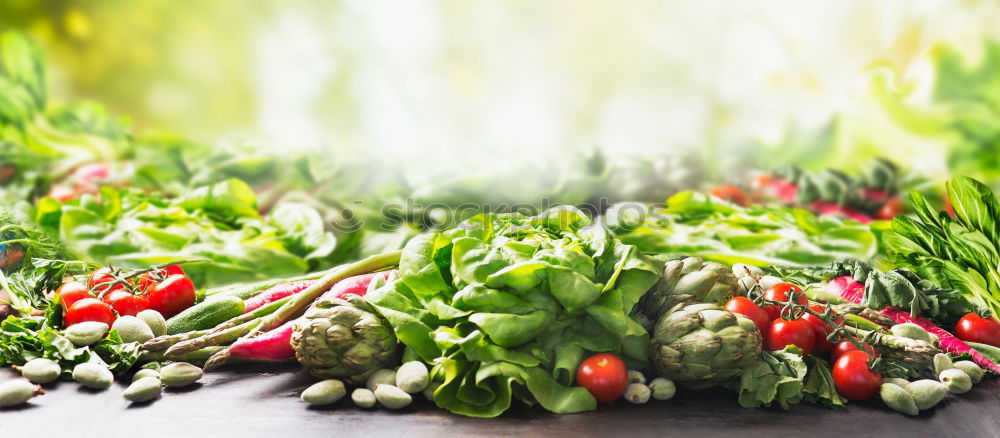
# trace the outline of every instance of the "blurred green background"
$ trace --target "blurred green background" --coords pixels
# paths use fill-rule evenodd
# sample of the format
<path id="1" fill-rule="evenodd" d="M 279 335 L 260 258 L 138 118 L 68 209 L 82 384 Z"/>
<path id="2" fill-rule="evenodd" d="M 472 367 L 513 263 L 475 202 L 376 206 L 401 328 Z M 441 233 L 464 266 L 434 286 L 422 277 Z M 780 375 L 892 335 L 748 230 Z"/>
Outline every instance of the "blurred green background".
<path id="1" fill-rule="evenodd" d="M 734 166 L 773 166 L 793 162 L 809 167 L 833 166 L 848 169 L 870 156 L 887 156 L 920 173 L 940 179 L 956 169 L 972 175 L 995 177 L 996 165 L 980 161 L 997 151 L 997 83 L 986 70 L 979 82 L 953 76 L 965 88 L 981 87 L 977 98 L 962 100 L 941 91 L 941 60 L 951 55 L 959 66 L 975 65 L 1000 31 L 1000 1 L 774 1 L 749 3 L 720 1 L 511 1 L 504 2 L 424 1 L 107 0 L 69 1 L 0 0 L 0 28 L 24 30 L 41 42 L 50 62 L 52 95 L 57 99 L 94 99 L 131 118 L 138 133 L 166 130 L 199 140 L 248 139 L 275 150 L 322 149 L 341 154 L 365 150 L 434 170 L 559 157 L 596 146 L 612 153 L 654 154 L 693 150 L 721 177 Z M 961 121 L 944 120 L 983 97 L 994 99 Z"/>

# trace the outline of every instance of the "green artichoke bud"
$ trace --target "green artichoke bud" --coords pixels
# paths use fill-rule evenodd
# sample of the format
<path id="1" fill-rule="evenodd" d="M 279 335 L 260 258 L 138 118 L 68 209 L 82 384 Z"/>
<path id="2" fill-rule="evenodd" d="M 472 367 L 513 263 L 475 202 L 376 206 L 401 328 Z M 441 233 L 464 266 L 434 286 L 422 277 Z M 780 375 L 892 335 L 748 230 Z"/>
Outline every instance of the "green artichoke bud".
<path id="1" fill-rule="evenodd" d="M 721 304 L 736 295 L 740 289 L 738 278 L 731 269 L 722 264 L 714 262 L 705 262 L 701 257 L 688 257 L 683 259 L 665 262 L 662 279 L 642 297 L 638 305 L 638 319 L 648 329 L 668 310 L 678 304 L 707 303 Z"/>
<path id="2" fill-rule="evenodd" d="M 397 340 L 391 327 L 386 320 L 376 313 L 370 305 L 357 295 L 347 295 L 342 299 L 336 298 L 322 299 L 301 318 L 295 325 L 291 340 L 298 361 L 310 369 L 311 374 L 319 379 L 344 378 L 355 384 L 363 384 L 368 376 L 376 370 L 393 366 L 397 359 Z"/>
<path id="3" fill-rule="evenodd" d="M 659 375 L 675 381 L 678 385 L 690 388 L 704 388 L 714 386 L 740 375 L 757 360 L 761 352 L 762 339 L 751 320 L 727 311 L 716 305 L 703 303 L 689 305 L 679 304 L 665 313 L 657 322 L 651 336 L 650 360 Z"/>

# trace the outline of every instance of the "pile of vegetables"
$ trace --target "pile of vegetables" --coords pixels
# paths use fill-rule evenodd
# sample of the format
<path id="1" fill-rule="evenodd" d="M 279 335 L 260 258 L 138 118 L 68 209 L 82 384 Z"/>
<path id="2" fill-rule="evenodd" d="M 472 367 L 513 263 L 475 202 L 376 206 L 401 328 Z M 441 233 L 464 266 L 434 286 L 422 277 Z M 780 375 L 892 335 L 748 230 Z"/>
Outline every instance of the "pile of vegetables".
<path id="1" fill-rule="evenodd" d="M 732 389 L 742 407 L 788 407 L 803 402 L 838 409 L 851 401 L 878 398 L 895 411 L 914 416 L 1000 372 L 1000 203 L 987 185 L 962 176 L 946 184 L 950 212 L 937 211 L 923 194 L 910 195 L 913 216 L 903 216 L 899 195 L 907 184 L 891 162 L 876 159 L 854 177 L 832 168 L 815 174 L 794 167 L 758 175 L 750 191 L 723 185 L 704 193 L 694 190 L 705 176 L 700 167 L 679 159 L 607 157 L 595 152 L 553 167 L 540 163 L 532 174 L 450 175 L 420 181 L 368 171 L 351 162 L 305 155 L 269 156 L 242 144 L 214 148 L 169 136 L 133 137 L 126 122 L 93 103 L 51 104 L 46 97 L 44 63 L 31 42 L 16 33 L 0 35 L 0 312 L 0 365 L 10 365 L 25 378 L 0 382 L 0 407 L 23 404 L 60 379 L 107 391 L 117 379 L 131 381 L 122 394 L 129 402 L 148 403 L 164 396 L 163 387 L 189 387 L 208 373 L 235 364 L 297 363 L 318 381 L 299 395 L 308 405 L 331 405 L 348 396 L 360 408 L 404 409 L 419 395 L 450 413 L 495 418 L 518 402 L 560 414 L 592 411 L 602 404 L 662 402 L 711 386 Z M 535 213 L 469 211 L 460 205 L 487 202 L 560 205 Z"/>

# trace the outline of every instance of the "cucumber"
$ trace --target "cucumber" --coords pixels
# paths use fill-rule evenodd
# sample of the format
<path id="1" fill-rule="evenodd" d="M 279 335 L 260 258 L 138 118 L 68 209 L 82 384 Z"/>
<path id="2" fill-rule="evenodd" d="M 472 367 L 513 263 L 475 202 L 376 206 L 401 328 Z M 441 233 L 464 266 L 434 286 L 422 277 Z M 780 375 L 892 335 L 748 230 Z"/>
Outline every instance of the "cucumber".
<path id="1" fill-rule="evenodd" d="M 243 314 L 244 305 L 243 300 L 237 297 L 224 297 L 203 302 L 191 307 L 172 317 L 166 321 L 168 334 L 176 334 L 199 330 L 204 330 L 212 328 L 221 323 Z"/>

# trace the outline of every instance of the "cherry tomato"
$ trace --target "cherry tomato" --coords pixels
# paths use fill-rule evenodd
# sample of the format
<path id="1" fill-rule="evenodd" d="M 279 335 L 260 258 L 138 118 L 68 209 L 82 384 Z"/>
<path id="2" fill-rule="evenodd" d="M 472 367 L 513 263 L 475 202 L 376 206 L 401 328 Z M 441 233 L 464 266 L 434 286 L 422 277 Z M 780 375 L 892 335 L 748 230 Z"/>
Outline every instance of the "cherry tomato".
<path id="1" fill-rule="evenodd" d="M 813 351 L 815 344 L 815 333 L 811 324 L 803 319 L 786 320 L 786 319 L 780 318 L 773 320 L 765 338 L 765 344 L 768 350 L 775 351 L 783 349 L 789 345 L 794 345 L 803 350 L 803 354 L 808 354 Z"/>
<path id="2" fill-rule="evenodd" d="M 613 354 L 601 353 L 592 356 L 583 361 L 578 368 L 576 378 L 577 384 L 587 389 L 599 403 L 609 403 L 619 398 L 623 395 L 629 384 L 627 367 L 623 361 Z"/>
<path id="3" fill-rule="evenodd" d="M 865 400 L 870 398 L 879 391 L 882 381 L 881 375 L 870 368 L 868 364 L 869 356 L 863 351 L 851 351 L 846 353 L 835 362 L 832 373 L 836 389 L 841 395 L 850 400 Z"/>
<path id="4" fill-rule="evenodd" d="M 808 299 L 801 292 L 801 288 L 789 283 L 779 283 L 769 288 L 764 294 L 764 299 L 779 302 L 788 302 L 789 296 L 793 293 L 799 294 L 795 301 L 800 305 L 808 305 Z M 780 318 L 783 306 L 773 305 L 769 306 L 765 306 L 764 309 L 772 320 Z"/>
<path id="5" fill-rule="evenodd" d="M 74 303 L 82 299 L 91 297 L 87 288 L 82 282 L 71 281 L 61 285 L 58 289 L 56 293 L 60 298 L 64 311 L 69 309 Z"/>
<path id="6" fill-rule="evenodd" d="M 975 313 L 970 312 L 962 317 L 956 325 L 955 334 L 960 340 L 979 343 L 1000 347 L 1000 323 L 995 317 L 983 318 Z"/>
<path id="7" fill-rule="evenodd" d="M 150 271 L 139 276 L 138 284 L 139 290 L 147 292 L 152 290 L 152 287 L 161 280 L 173 275 L 186 275 L 181 266 L 179 265 L 172 265 L 162 269 L 154 271 Z"/>
<path id="8" fill-rule="evenodd" d="M 738 296 L 731 299 L 726 303 L 725 307 L 728 311 L 742 315 L 754 322 L 762 336 L 767 333 L 770 323 L 770 319 L 767 313 L 751 300 L 742 296 Z"/>
<path id="9" fill-rule="evenodd" d="M 85 321 L 97 321 L 112 325 L 115 319 L 115 316 L 110 305 L 106 304 L 95 298 L 84 298 L 75 302 L 66 312 L 64 318 L 64 323 L 66 327 Z"/>
<path id="10" fill-rule="evenodd" d="M 195 287 L 189 278 L 184 275 L 175 274 L 171 275 L 161 282 L 157 283 L 152 289 L 147 291 L 146 296 L 149 300 L 150 308 L 158 311 L 166 318 L 171 317 L 193 305 L 196 297 L 195 291 Z"/>
<path id="11" fill-rule="evenodd" d="M 723 185 L 712 188 L 708 193 L 713 196 L 742 206 L 746 204 L 746 195 L 742 190 L 734 186 L 728 185 Z"/>
<path id="12" fill-rule="evenodd" d="M 813 327 L 815 335 L 815 342 L 814 351 L 820 353 L 826 353 L 831 351 L 835 345 L 826 338 L 835 329 L 820 318 L 808 313 L 804 313 L 801 318 L 805 320 Z M 815 305 L 809 308 L 818 313 L 822 313 L 826 311 L 825 306 Z M 834 322 L 839 324 L 843 319 L 835 317 Z"/>
<path id="13" fill-rule="evenodd" d="M 133 295 L 124 290 L 114 290 L 103 295 L 100 299 L 105 303 L 111 305 L 117 300 Z"/>
<path id="14" fill-rule="evenodd" d="M 107 295 L 110 299 L 106 298 L 105 302 L 111 305 L 114 311 L 120 316 L 129 315 L 133 316 L 142 311 L 150 308 L 150 304 L 146 296 L 136 296 L 124 291 L 114 291 Z"/>
<path id="15" fill-rule="evenodd" d="M 901 200 L 895 198 L 887 201 L 880 207 L 876 214 L 876 218 L 882 220 L 890 220 L 896 216 L 901 214 L 903 209 L 903 205 Z"/>
<path id="16" fill-rule="evenodd" d="M 848 341 L 843 341 L 835 344 L 830 352 L 830 357 L 831 363 L 835 363 L 844 354 L 851 351 L 859 351 L 857 347 L 852 343 Z M 869 344 L 864 344 L 865 350 L 870 356 L 876 356 L 877 352 L 873 349 L 875 348 Z"/>
<path id="17" fill-rule="evenodd" d="M 102 267 L 92 272 L 88 278 L 88 284 L 97 296 L 106 296 L 112 292 L 117 291 L 124 291 L 126 286 L 122 283 L 118 283 L 113 286 L 109 284 L 117 281 L 112 272 L 111 268 L 107 267 Z"/>

